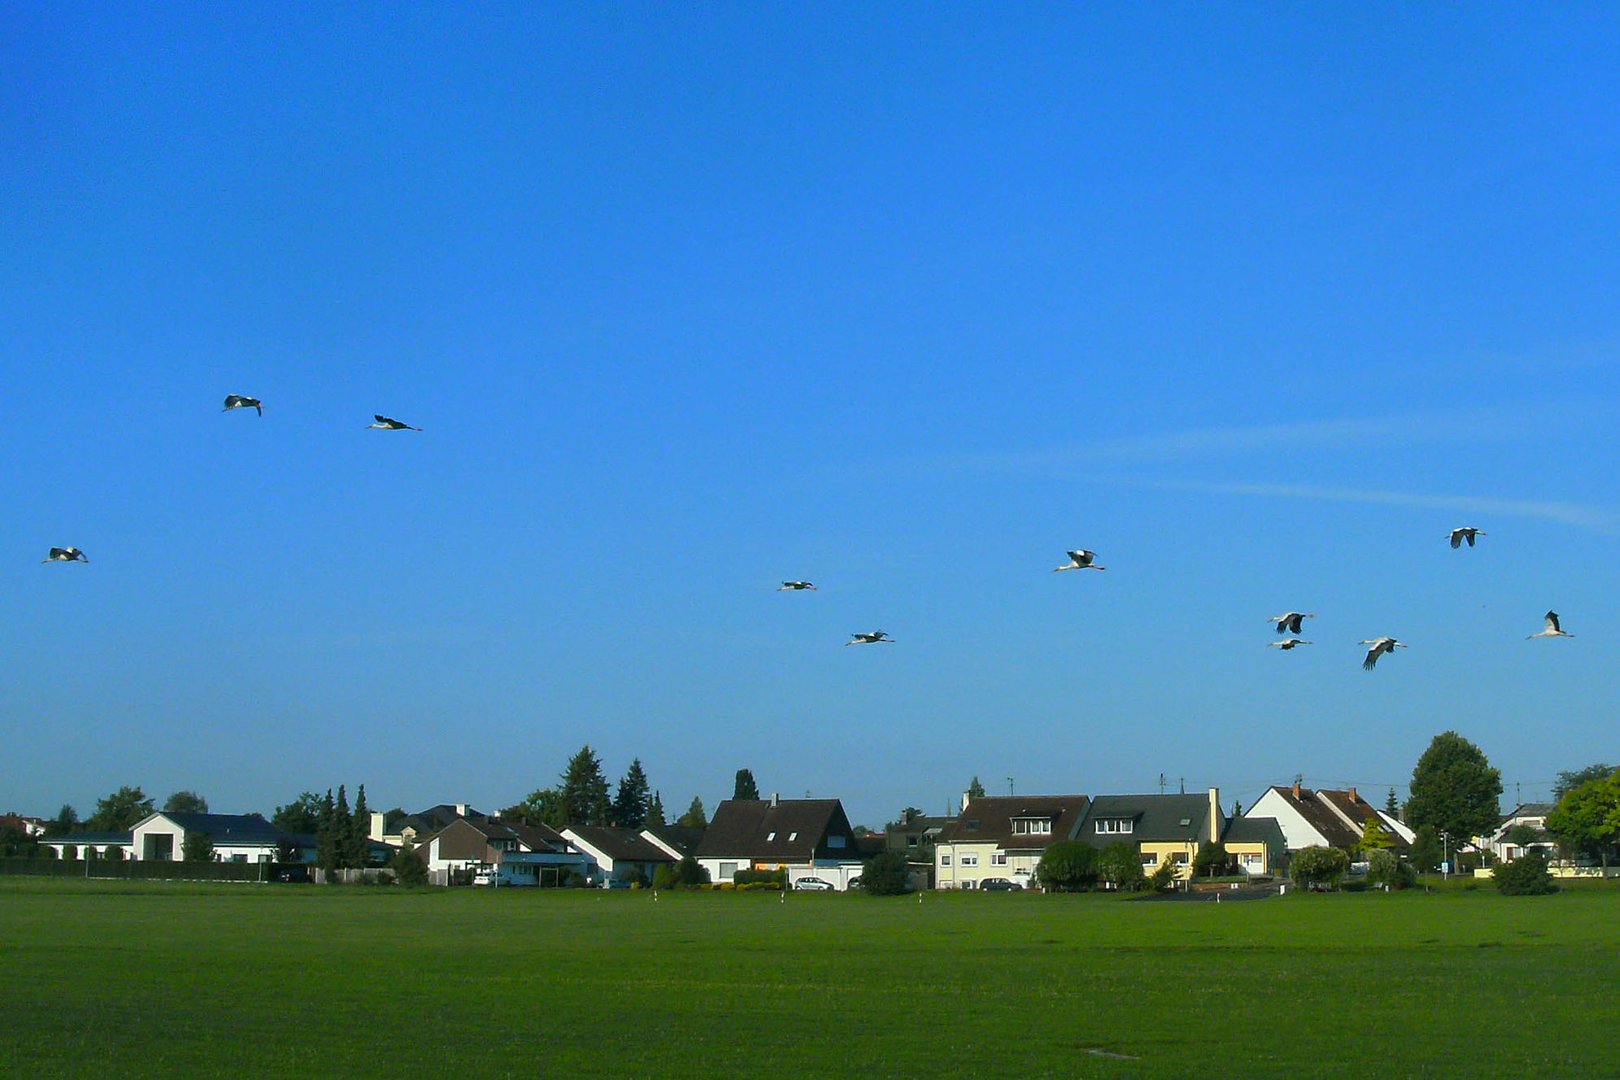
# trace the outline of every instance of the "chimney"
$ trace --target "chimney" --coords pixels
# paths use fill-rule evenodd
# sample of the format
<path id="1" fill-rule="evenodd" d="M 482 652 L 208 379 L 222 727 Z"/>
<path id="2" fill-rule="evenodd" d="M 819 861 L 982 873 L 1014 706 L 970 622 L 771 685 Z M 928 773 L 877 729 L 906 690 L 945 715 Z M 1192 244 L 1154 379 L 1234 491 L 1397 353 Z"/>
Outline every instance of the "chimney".
<path id="1" fill-rule="evenodd" d="M 1349 800 L 1352 804 L 1360 801 L 1358 793 L 1356 788 L 1353 786 L 1349 788 L 1348 793 Z"/>
<path id="2" fill-rule="evenodd" d="M 1219 842 L 1223 820 L 1218 787 L 1211 787 L 1208 792 L 1209 808 L 1210 835 L 1209 839 L 1211 843 Z"/>
<path id="3" fill-rule="evenodd" d="M 454 806 L 457 816 L 463 818 L 468 817 L 468 804 L 464 803 L 456 803 Z"/>
<path id="4" fill-rule="evenodd" d="M 1294 799 L 1298 800 L 1302 798 L 1302 792 L 1301 781 L 1297 779 L 1292 786 L 1292 795 Z"/>
<path id="5" fill-rule="evenodd" d="M 772 807 L 777 807 L 780 802 L 780 794 L 773 792 L 770 803 Z"/>
<path id="6" fill-rule="evenodd" d="M 971 799 L 971 796 L 969 792 L 964 791 L 961 800 L 961 812 L 965 812 L 967 809 Z"/>
<path id="7" fill-rule="evenodd" d="M 375 811 L 370 811 L 369 818 L 368 839 L 381 842 L 385 828 L 383 812 Z"/>

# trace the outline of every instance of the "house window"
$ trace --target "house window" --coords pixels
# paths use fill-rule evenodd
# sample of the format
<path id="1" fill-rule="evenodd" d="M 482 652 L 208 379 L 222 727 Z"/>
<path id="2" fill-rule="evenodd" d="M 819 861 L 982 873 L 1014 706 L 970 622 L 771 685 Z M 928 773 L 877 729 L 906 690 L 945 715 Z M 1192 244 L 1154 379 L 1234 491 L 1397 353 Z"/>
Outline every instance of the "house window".
<path id="1" fill-rule="evenodd" d="M 1008 857 L 1006 853 L 1002 851 L 997 851 L 991 854 L 991 864 L 994 866 L 1006 866 L 1008 862 Z"/>
<path id="2" fill-rule="evenodd" d="M 1154 852 L 1143 852 L 1141 855 L 1141 862 L 1143 866 L 1156 866 L 1158 863 L 1158 854 Z"/>
<path id="3" fill-rule="evenodd" d="M 978 854 L 963 854 L 961 857 L 961 866 L 966 867 L 976 867 L 978 864 Z"/>
<path id="4" fill-rule="evenodd" d="M 1012 822 L 1014 835 L 1050 835 L 1052 828 L 1052 823 L 1050 819 L 1015 818 Z"/>
<path id="5" fill-rule="evenodd" d="M 1186 865 L 1189 860 L 1189 853 L 1184 851 L 1171 853 L 1170 860 L 1173 863 L 1179 865 Z"/>
<path id="6" fill-rule="evenodd" d="M 1131 834 L 1134 830 L 1134 820 L 1126 818 L 1108 818 L 1106 819 L 1098 819 L 1095 824 L 1095 831 L 1099 834 Z"/>
<path id="7" fill-rule="evenodd" d="M 729 880 L 733 878 L 739 865 L 735 862 L 721 862 L 719 865 L 719 877 L 723 880 Z"/>
<path id="8" fill-rule="evenodd" d="M 909 848 L 913 848 L 917 847 L 919 838 L 914 835 L 908 835 L 906 839 L 907 845 Z"/>
<path id="9" fill-rule="evenodd" d="M 797 830 L 789 833 L 788 840 L 789 843 L 796 841 L 798 835 Z"/>
<path id="10" fill-rule="evenodd" d="M 776 835 L 776 831 L 771 831 L 767 836 L 767 842 L 774 842 Z"/>
<path id="11" fill-rule="evenodd" d="M 949 854 L 941 854 L 940 857 L 941 866 L 952 866 L 952 856 Z"/>
<path id="12" fill-rule="evenodd" d="M 236 863 L 246 863 L 248 860 L 248 856 L 244 853 L 238 853 L 231 856 L 230 861 Z"/>

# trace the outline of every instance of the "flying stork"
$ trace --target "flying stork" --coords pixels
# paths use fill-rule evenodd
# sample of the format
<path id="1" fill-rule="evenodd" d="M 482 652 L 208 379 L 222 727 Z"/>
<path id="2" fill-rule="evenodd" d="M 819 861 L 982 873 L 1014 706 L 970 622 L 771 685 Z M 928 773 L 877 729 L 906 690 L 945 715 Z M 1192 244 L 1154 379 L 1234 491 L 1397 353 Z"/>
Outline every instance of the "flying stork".
<path id="1" fill-rule="evenodd" d="M 59 562 L 81 562 L 88 563 L 88 559 L 83 552 L 75 547 L 69 547 L 63 548 L 51 547 L 47 558 L 42 563 Z"/>
<path id="2" fill-rule="evenodd" d="M 879 643 L 894 643 L 894 639 L 890 637 L 883 631 L 879 630 L 868 633 L 856 632 L 852 634 L 852 640 L 845 642 L 845 646 L 862 644 Z"/>
<path id="3" fill-rule="evenodd" d="M 225 398 L 223 411 L 229 411 L 240 408 L 254 408 L 258 415 L 262 417 L 262 404 L 259 399 L 235 394 L 230 394 Z"/>
<path id="4" fill-rule="evenodd" d="M 1465 540 L 1469 547 L 1475 546 L 1477 536 L 1487 535 L 1484 531 L 1476 527 L 1458 527 L 1450 531 L 1449 536 L 1450 547 L 1457 550 Z"/>
<path id="5" fill-rule="evenodd" d="M 1067 552 L 1071 562 L 1054 568 L 1054 572 L 1069 570 L 1089 569 L 1105 571 L 1106 567 L 1095 564 L 1096 552 L 1081 549 Z"/>
<path id="6" fill-rule="evenodd" d="M 1301 645 L 1310 645 L 1312 642 L 1295 637 L 1289 637 L 1284 639 L 1267 643 L 1268 647 L 1277 647 L 1284 650 L 1290 650 Z"/>
<path id="7" fill-rule="evenodd" d="M 1303 619 L 1316 617 L 1314 613 L 1304 613 L 1289 611 L 1282 615 L 1266 620 L 1275 623 L 1277 634 L 1290 633 L 1296 635 L 1301 632 L 1301 624 Z"/>
<path id="8" fill-rule="evenodd" d="M 1371 646 L 1362 664 L 1363 670 L 1371 671 L 1375 666 L 1379 657 L 1384 654 L 1393 652 L 1394 648 L 1404 648 L 1408 646 L 1391 637 L 1381 637 L 1376 639 L 1362 640 L 1360 644 Z"/>
<path id="9" fill-rule="evenodd" d="M 807 581 L 784 581 L 776 591 L 818 591 L 816 586 L 812 583 Z"/>
<path id="10" fill-rule="evenodd" d="M 366 426 L 371 429 L 390 430 L 405 430 L 419 431 L 423 430 L 400 421 L 374 413 L 374 422 Z"/>
<path id="11" fill-rule="evenodd" d="M 1576 635 L 1562 631 L 1558 613 L 1554 611 L 1548 611 L 1545 616 L 1545 628 L 1540 632 L 1528 635 L 1526 639 L 1560 637 L 1572 637 Z"/>

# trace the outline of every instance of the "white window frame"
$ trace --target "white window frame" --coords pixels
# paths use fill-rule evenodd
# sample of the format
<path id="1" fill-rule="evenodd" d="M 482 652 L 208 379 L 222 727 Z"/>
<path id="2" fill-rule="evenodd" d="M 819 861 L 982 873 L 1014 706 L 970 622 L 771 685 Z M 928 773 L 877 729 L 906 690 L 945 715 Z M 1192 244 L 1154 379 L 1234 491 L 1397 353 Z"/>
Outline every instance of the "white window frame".
<path id="1" fill-rule="evenodd" d="M 991 858 L 991 865 L 996 866 L 1006 866 L 1008 863 L 1008 857 L 1006 852 L 1002 851 L 997 851 L 992 853 Z"/>
<path id="2" fill-rule="evenodd" d="M 978 864 L 978 857 L 977 853 L 966 853 L 961 856 L 960 866 L 965 867 L 976 867 Z"/>
<path id="3" fill-rule="evenodd" d="M 1134 833 L 1134 820 L 1127 818 L 1098 818 L 1095 823 L 1095 833 L 1105 835 L 1129 835 Z"/>

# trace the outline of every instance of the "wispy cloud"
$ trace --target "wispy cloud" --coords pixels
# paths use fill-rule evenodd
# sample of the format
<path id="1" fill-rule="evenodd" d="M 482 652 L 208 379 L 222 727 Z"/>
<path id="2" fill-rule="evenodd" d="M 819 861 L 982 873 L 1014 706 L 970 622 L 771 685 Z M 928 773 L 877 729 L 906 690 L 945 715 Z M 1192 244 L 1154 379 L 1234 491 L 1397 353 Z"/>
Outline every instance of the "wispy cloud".
<path id="1" fill-rule="evenodd" d="M 1389 505 L 1451 511 L 1478 516 L 1506 516 L 1539 519 L 1588 529 L 1605 534 L 1620 535 L 1620 513 L 1584 504 L 1555 501 L 1507 499 L 1489 496 L 1425 494 L 1304 484 L 1272 483 L 1214 483 L 1171 481 L 1129 481 L 1140 486 L 1209 493 Z"/>

